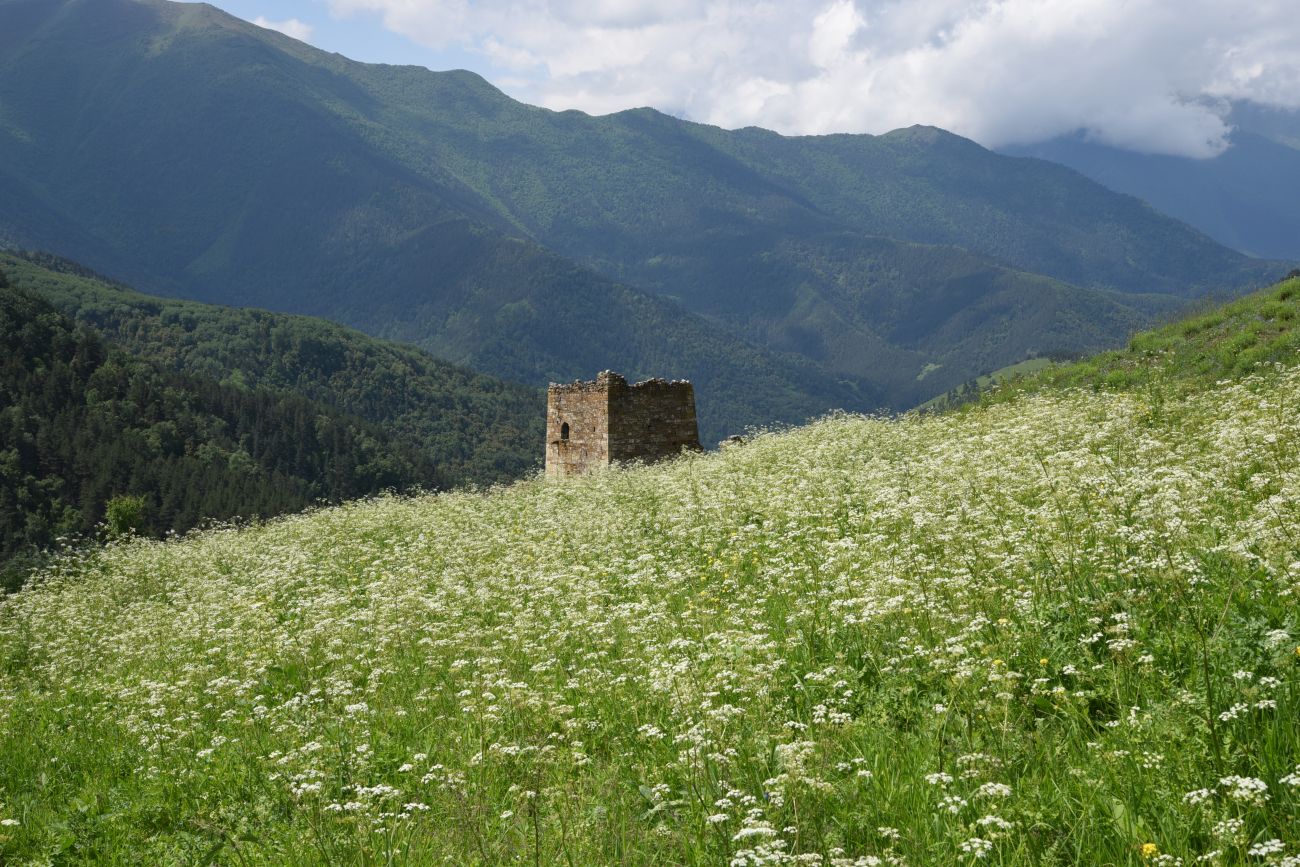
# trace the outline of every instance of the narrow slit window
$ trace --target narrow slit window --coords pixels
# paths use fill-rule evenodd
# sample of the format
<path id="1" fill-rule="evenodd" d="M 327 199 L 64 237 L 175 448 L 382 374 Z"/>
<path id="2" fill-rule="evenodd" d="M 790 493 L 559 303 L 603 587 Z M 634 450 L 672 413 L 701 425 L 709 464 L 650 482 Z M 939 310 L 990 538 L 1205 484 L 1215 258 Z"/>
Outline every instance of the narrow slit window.
<path id="1" fill-rule="evenodd" d="M 570 430 L 568 422 L 562 424 L 560 431 L 560 436 L 561 440 L 568 441 L 570 434 Z"/>

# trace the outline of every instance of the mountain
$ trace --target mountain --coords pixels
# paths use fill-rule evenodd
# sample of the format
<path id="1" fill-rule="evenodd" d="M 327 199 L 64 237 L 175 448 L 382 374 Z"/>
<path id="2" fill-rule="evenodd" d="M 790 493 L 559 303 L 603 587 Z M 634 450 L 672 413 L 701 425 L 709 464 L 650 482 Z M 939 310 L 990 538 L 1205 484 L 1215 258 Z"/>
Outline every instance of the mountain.
<path id="1" fill-rule="evenodd" d="M 21 57 L 5 68 L 5 117 L 44 113 L 48 96 L 61 104 L 21 136 L 5 140 L 22 152 L 4 163 L 26 192 L 3 202 L 12 240 L 32 241 L 26 219 L 52 198 L 89 229 L 82 235 L 36 235 L 36 241 L 152 291 L 322 315 L 415 343 L 445 358 L 536 385 L 594 375 L 608 366 L 636 379 L 656 375 L 696 379 L 702 434 L 712 440 L 757 423 L 798 422 L 832 407 L 879 404 L 876 388 L 827 373 L 801 358 L 779 356 L 750 344 L 669 302 L 630 290 L 522 239 L 502 234 L 453 179 L 430 183 L 352 133 L 315 100 L 301 104 L 297 78 L 359 98 L 335 73 L 305 65 L 283 50 L 304 48 L 206 7 L 170 4 L 4 3 L 0 15 L 9 53 L 26 30 Z M 84 95 L 96 121 L 74 119 L 57 88 L 77 78 L 95 92 Z M 104 64 L 126 68 L 117 96 L 100 89 Z M 160 55 L 138 41 L 142 31 L 162 38 L 176 27 Z M 48 135 L 57 143 L 53 154 L 28 146 Z M 98 50 L 63 42 L 91 33 Z M 227 69 L 225 83 L 209 80 L 213 69 Z"/>
<path id="2" fill-rule="evenodd" d="M 1065 165 L 1114 190 L 1142 198 L 1160 210 L 1188 223 L 1225 245 L 1252 255 L 1285 259 L 1300 259 L 1300 215 L 1295 206 L 1295 196 L 1300 187 L 1300 112 L 1275 111 L 1244 103 L 1236 105 L 1228 118 L 1235 126 L 1228 149 L 1213 157 L 1202 159 L 1137 153 L 1092 142 L 1082 135 L 1068 136 L 1035 145 L 1004 149 L 1007 153 L 1041 158 Z"/>
<path id="3" fill-rule="evenodd" d="M 800 420 L 829 408 L 906 407 L 986 369 L 1021 360 L 1030 352 L 1098 350 L 1209 288 L 1247 289 L 1286 269 L 1248 259 L 1137 202 L 1047 162 L 1008 158 L 931 127 L 883 135 L 787 138 L 759 130 L 723 131 L 643 109 L 602 117 L 544 110 L 515 102 L 471 73 L 359 64 L 241 21 L 208 6 L 151 0 L 0 0 L 0 241 L 57 251 L 152 292 L 319 315 L 418 345 L 441 357 L 536 386 L 613 367 L 629 374 L 694 378 L 708 437 L 754 423 Z"/>
<path id="4" fill-rule="evenodd" d="M 378 423 L 434 457 L 452 484 L 513 480 L 538 463 L 543 445 L 545 402 L 541 390 L 503 381 L 433 358 L 420 349 L 374 338 L 324 320 L 148 296 L 110 284 L 57 257 L 0 253 L 0 263 L 18 284 L 37 291 L 68 313 L 130 349 L 179 371 L 195 372 L 244 385 L 291 391 Z M 555 325 L 554 333 L 537 325 L 537 311 L 523 303 L 510 310 L 486 310 L 483 315 L 514 319 L 495 342 L 466 351 L 473 358 L 486 353 L 507 370 L 527 370 L 530 340 L 551 341 L 559 353 L 564 338 L 590 327 L 591 335 L 571 353 L 581 363 L 594 368 L 602 358 L 632 345 L 654 369 L 674 374 L 697 364 L 711 365 L 716 374 L 699 407 L 702 432 L 713 440 L 744 428 L 739 419 L 753 406 L 771 419 L 801 420 L 825 410 L 826 405 L 846 405 L 862 399 L 857 392 L 798 358 L 776 359 L 696 319 L 672 320 L 667 303 L 626 291 L 624 309 L 645 327 L 633 330 L 603 309 L 566 332 L 559 317 L 567 312 L 543 295 L 537 304 Z M 808 398 L 794 382 L 821 384 L 824 404 Z M 654 340 L 655 333 L 673 335 L 671 340 Z"/>
<path id="5" fill-rule="evenodd" d="M 842 414 L 705 455 L 556 482 L 539 477 L 483 493 L 371 499 L 238 530 L 221 529 L 162 544 L 132 541 L 61 560 L 0 603 L 0 862 L 17 864 L 460 865 L 964 865 L 1153 865 L 1293 866 L 1298 853 L 1300 632 L 1296 527 L 1300 524 L 1300 368 L 1293 350 L 1243 377 L 1223 367 L 1192 389 L 1173 381 L 1200 356 L 1226 354 L 1254 319 L 1247 309 L 1190 335 L 1186 350 L 1146 358 L 1152 377 L 1121 386 L 1052 387 L 952 413 L 884 418 Z M 1263 334 L 1300 320 L 1300 292 L 1251 300 L 1272 314 Z"/>

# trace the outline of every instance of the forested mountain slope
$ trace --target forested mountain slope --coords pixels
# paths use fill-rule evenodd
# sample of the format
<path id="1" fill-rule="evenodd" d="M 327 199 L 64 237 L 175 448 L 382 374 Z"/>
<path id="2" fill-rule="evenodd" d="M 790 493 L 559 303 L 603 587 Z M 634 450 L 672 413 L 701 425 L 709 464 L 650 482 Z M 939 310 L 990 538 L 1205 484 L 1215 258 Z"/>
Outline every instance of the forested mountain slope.
<path id="1" fill-rule="evenodd" d="M 1226 119 L 1233 127 L 1227 149 L 1213 157 L 1197 158 L 1135 153 L 1093 142 L 1082 135 L 1067 136 L 1034 145 L 1005 149 L 1009 154 L 1034 156 L 1068 166 L 1113 190 L 1140 197 L 1162 211 L 1184 221 L 1229 247 L 1259 256 L 1300 259 L 1300 211 L 1295 207 L 1296 191 L 1300 189 L 1300 110 L 1277 109 L 1240 101 L 1232 103 Z"/>
<path id="2" fill-rule="evenodd" d="M 40 295 L 66 314 L 136 356 L 174 372 L 200 375 L 240 388 L 268 390 L 310 399 L 376 424 L 405 449 L 426 455 L 439 469 L 440 487 L 514 480 L 538 466 L 544 433 L 544 397 L 541 390 L 506 382 L 435 359 L 418 349 L 377 339 L 326 321 L 253 309 L 239 309 L 144 295 L 97 277 L 76 264 L 44 254 L 0 254 L 0 267 L 8 272 L 10 283 Z"/>
<path id="3" fill-rule="evenodd" d="M 0 589 L 14 589 L 34 554 L 56 543 L 94 536 L 114 498 L 139 497 L 131 525 L 150 536 L 190 529 L 206 519 L 267 516 L 297 511 L 320 501 L 336 502 L 392 489 L 436 486 L 444 480 L 431 457 L 391 439 L 380 427 L 294 394 L 241 388 L 195 374 L 173 372 L 107 344 L 88 327 L 78 325 L 37 295 L 22 289 L 0 285 Z"/>
<path id="4" fill-rule="evenodd" d="M 1230 147 L 1220 155 L 1205 159 L 1134 153 L 1075 138 L 1058 139 L 1008 152 L 1036 157 L 1066 165 L 1112 189 L 1139 197 L 1198 228 L 1225 245 L 1256 255 L 1300 259 L 1300 215 L 1294 205 L 1300 185 L 1300 149 L 1246 130 L 1233 133 Z"/>
<path id="5" fill-rule="evenodd" d="M 1118 341 L 1135 327 L 1208 287 L 1239 290 L 1279 273 L 1057 165 L 1000 156 L 940 130 L 917 128 L 879 136 L 785 138 L 758 130 L 721 131 L 642 109 L 599 118 L 517 104 L 471 73 L 358 64 L 240 21 L 205 5 L 146 0 L 0 0 L 0 239 L 62 253 L 153 292 L 320 315 L 415 343 L 443 357 L 537 386 L 611 367 L 636 375 L 682 375 L 734 405 L 715 429 L 802 418 L 831 407 L 903 407 L 1036 350 L 1090 351 Z"/>
<path id="6" fill-rule="evenodd" d="M 543 389 L 507 383 L 434 358 L 417 349 L 374 338 L 319 319 L 146 296 L 77 275 L 77 267 L 53 257 L 35 256 L 35 262 L 0 252 L 0 267 L 9 267 L 15 281 L 39 290 L 71 315 L 105 330 L 110 337 L 169 365 L 243 383 L 298 392 L 383 424 L 413 446 L 428 450 L 462 482 L 498 481 L 518 477 L 540 457 L 544 427 Z M 869 405 L 881 399 L 874 391 L 830 376 L 803 359 L 761 351 L 694 317 L 681 318 L 669 303 L 616 287 L 605 289 L 574 281 L 560 297 L 544 291 L 520 302 L 480 298 L 465 306 L 448 325 L 448 354 L 523 379 L 542 369 L 545 382 L 587 378 L 617 362 L 628 377 L 696 377 L 701 433 L 708 443 L 762 421 L 796 423 L 834 407 Z M 397 334 L 415 341 L 421 314 L 409 309 Z M 474 341 L 478 316 L 495 323 L 491 342 Z M 484 252 L 479 268 L 503 267 Z M 556 371 L 548 365 L 563 353 L 570 360 Z M 529 279 L 544 287 L 546 275 L 533 270 Z M 610 307 L 610 292 L 622 305 Z"/>

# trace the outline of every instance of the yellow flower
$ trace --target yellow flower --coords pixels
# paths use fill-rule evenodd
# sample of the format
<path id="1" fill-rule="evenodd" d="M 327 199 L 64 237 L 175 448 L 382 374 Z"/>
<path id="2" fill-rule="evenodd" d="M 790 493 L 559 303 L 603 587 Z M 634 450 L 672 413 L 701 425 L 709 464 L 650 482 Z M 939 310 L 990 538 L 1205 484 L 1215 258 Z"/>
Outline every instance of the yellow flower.
<path id="1" fill-rule="evenodd" d="M 1141 850 L 1141 854 L 1144 859 L 1149 859 L 1154 857 L 1159 854 L 1159 849 L 1156 844 L 1149 842 L 1142 845 Z"/>
<path id="2" fill-rule="evenodd" d="M 1046 666 L 1049 664 L 1049 660 L 1046 658 L 1040 658 L 1039 662 L 1040 666 Z"/>
<path id="3" fill-rule="evenodd" d="M 992 660 L 992 666 L 1001 666 L 1005 664 L 1003 660 L 999 658 L 995 658 L 997 659 Z"/>

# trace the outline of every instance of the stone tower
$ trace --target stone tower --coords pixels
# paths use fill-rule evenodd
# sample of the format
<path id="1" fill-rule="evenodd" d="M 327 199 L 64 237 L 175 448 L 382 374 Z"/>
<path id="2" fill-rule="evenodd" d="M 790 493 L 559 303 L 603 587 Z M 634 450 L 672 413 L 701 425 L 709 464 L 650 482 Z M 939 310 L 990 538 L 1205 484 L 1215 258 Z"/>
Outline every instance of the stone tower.
<path id="1" fill-rule="evenodd" d="M 548 389 L 546 471 L 547 477 L 560 477 L 580 474 L 592 468 L 617 462 L 638 460 L 651 461 L 678 455 L 682 448 L 700 450 L 693 389 L 690 382 L 653 379 L 631 385 L 619 374 L 604 370 L 594 381 L 553 384 Z"/>

